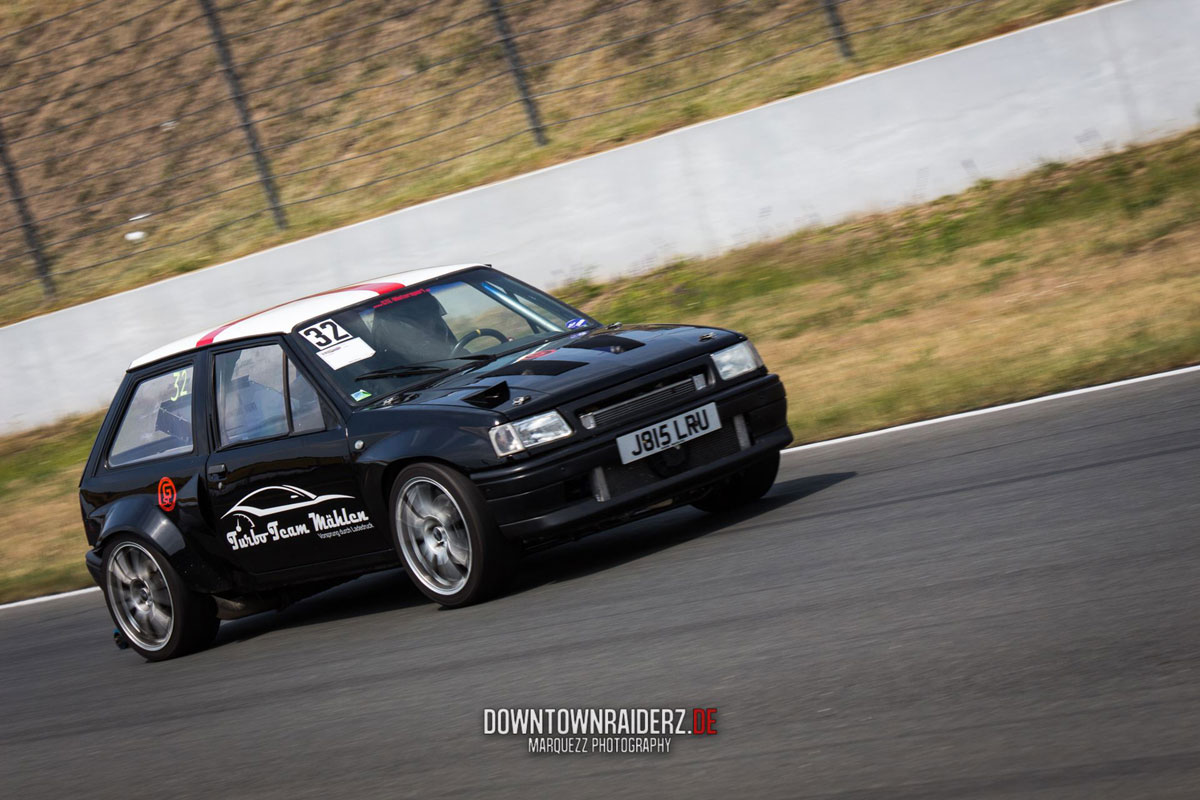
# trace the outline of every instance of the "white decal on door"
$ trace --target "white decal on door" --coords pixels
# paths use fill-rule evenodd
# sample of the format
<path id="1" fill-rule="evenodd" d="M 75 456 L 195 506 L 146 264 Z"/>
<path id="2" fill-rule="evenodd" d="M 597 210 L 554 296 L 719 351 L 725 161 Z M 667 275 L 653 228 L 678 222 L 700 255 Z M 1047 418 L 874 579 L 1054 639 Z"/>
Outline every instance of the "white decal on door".
<path id="1" fill-rule="evenodd" d="M 249 493 L 223 515 L 222 519 L 229 518 L 234 527 L 224 535 L 233 551 L 314 533 L 321 539 L 331 538 L 374 528 L 365 511 L 350 511 L 343 505 L 323 512 L 309 511 L 303 520 L 290 519 L 286 525 L 274 516 L 340 500 L 353 500 L 353 496 L 341 494 L 316 495 L 292 485 L 262 487 Z"/>

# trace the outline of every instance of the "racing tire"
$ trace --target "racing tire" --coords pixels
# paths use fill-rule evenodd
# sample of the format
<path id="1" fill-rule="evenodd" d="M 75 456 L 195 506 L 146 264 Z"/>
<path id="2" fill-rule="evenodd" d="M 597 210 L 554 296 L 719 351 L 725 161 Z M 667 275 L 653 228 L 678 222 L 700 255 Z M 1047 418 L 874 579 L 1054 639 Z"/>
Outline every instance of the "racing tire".
<path id="1" fill-rule="evenodd" d="M 780 464 L 780 453 L 774 452 L 763 457 L 725 481 L 718 484 L 700 499 L 693 503 L 694 507 L 707 512 L 716 513 L 735 509 L 749 504 L 763 497 L 774 484 Z"/>
<path id="2" fill-rule="evenodd" d="M 397 477 L 390 492 L 390 523 L 393 543 L 408 575 L 425 596 L 447 608 L 456 608 L 483 601 L 501 591 L 506 585 L 516 566 L 518 549 L 503 537 L 480 491 L 467 477 L 448 467 L 433 463 L 421 463 L 404 468 Z"/>
<path id="3" fill-rule="evenodd" d="M 101 586 L 107 608 L 117 628 L 119 639 L 148 661 L 155 662 L 178 657 L 206 648 L 214 639 L 220 623 L 212 597 L 191 591 L 161 551 L 147 540 L 121 533 L 105 545 Z"/>

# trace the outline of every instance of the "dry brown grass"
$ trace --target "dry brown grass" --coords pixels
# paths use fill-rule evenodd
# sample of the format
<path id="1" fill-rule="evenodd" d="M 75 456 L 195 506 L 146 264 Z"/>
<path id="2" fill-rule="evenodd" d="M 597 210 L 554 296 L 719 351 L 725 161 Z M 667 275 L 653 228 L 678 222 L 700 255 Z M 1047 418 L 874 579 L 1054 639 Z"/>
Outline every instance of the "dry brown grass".
<path id="1" fill-rule="evenodd" d="M 841 60 L 816 3 L 751 0 L 731 8 L 732 0 L 647 0 L 630 4 L 607 0 L 510 0 L 514 31 L 564 26 L 518 39 L 534 91 L 543 94 L 610 75 L 626 73 L 771 29 L 703 55 L 539 99 L 552 143 L 539 149 L 528 134 L 478 152 L 469 152 L 523 129 L 526 124 L 482 0 L 448 0 L 427 5 L 373 0 L 285 0 L 225 1 L 223 19 L 258 125 L 289 207 L 290 229 L 279 233 L 266 215 L 231 225 L 265 205 L 220 73 L 196 0 L 173 0 L 160 10 L 76 45 L 5 67 L 0 77 L 2 121 L 45 240 L 63 242 L 50 248 L 55 270 L 64 272 L 113 258 L 130 258 L 62 278 L 57 299 L 46 303 L 36 282 L 0 293 L 0 320 L 11 321 L 236 257 L 279 242 L 707 119 L 1100 4 L 1101 0 L 996 0 L 917 23 L 872 31 L 875 27 L 955 4 L 949 0 L 849 0 L 840 6 L 854 38 L 857 59 Z M 0 42 L 0 63 L 22 59 L 153 8 L 164 0 L 114 1 Z M 0 35 L 79 4 L 80 0 L 18 0 L 0 7 Z M 6 287 L 33 277 L 19 230 L 0 234 L 0 267 Z M 813 43 L 811 48 L 704 88 L 569 124 L 572 117 L 670 93 Z M 436 167 L 317 201 L 309 199 L 447 159 Z M 222 195 L 126 225 L 127 219 L 216 192 Z M 385 18 L 383 24 L 284 55 L 286 51 Z M 19 84 L 114 52 L 119 54 L 26 86 Z M 17 224 L 7 196 L 0 196 L 0 229 Z M 551 63 L 552 58 L 624 39 L 621 44 Z M 112 80 L 124 72 L 164 59 L 167 63 L 123 80 Z M 298 17 L 297 23 L 242 37 L 265 24 Z M 150 234 L 141 244 L 127 244 L 122 235 L 137 228 Z M 176 152 L 130 169 L 125 166 L 171 148 Z M 190 236 L 189 243 L 156 252 L 149 248 Z M 325 73 L 364 54 L 387 50 L 376 57 Z M 133 135 L 98 149 L 84 149 L 127 132 Z M 128 104 L 129 108 L 82 124 L 88 117 Z M 647 37 L 637 33 L 677 23 L 676 27 Z M 346 159 L 338 166 L 312 170 L 317 164 Z M 73 242 L 71 236 L 117 225 Z M 352 125 L 337 134 L 308 138 Z"/>
<path id="2" fill-rule="evenodd" d="M 86 545 L 83 538 L 77 494 L 80 465 L 72 465 L 36 483 L 21 482 L 11 487 L 13 500 L 0 504 L 0 577 L 0 602 L 92 585 L 82 559 Z"/>
<path id="3" fill-rule="evenodd" d="M 1090 257 L 1063 246 L 1061 237 L 1088 236 L 1090 226 L 1081 222 L 1035 233 L 1015 243 L 1025 254 L 1016 273 L 990 292 L 982 288 L 992 277 L 981 265 L 995 248 L 983 245 L 966 249 L 936 269 L 914 277 L 896 292 L 868 292 L 855 300 L 855 319 L 881 317 L 877 322 L 836 324 L 787 337 L 762 338 L 764 355 L 793 391 L 793 427 L 803 440 L 825 438 L 1042 394 L 1076 385 L 1082 371 L 1090 383 L 1169 367 L 1200 358 L 1200 250 L 1200 223 L 1176 233 L 1152 253 Z M 800 309 L 778 314 L 774 323 L 785 326 L 813 313 L 804 303 Z M 1182 351 L 1159 347 L 1177 343 L 1183 333 L 1191 336 Z M 801 297 L 779 297 L 783 309 Z"/>

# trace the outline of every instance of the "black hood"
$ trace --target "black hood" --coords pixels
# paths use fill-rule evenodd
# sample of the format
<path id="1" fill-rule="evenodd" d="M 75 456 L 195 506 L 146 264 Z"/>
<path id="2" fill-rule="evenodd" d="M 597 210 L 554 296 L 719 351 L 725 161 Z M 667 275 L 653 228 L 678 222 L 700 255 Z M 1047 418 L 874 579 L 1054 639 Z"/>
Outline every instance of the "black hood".
<path id="1" fill-rule="evenodd" d="M 428 404 L 484 408 L 511 416 L 526 416 L 591 393 L 741 341 L 744 337 L 727 330 L 685 325 L 651 324 L 591 329 L 526 349 L 446 377 L 420 390 L 397 395 L 384 403 L 391 408 Z"/>

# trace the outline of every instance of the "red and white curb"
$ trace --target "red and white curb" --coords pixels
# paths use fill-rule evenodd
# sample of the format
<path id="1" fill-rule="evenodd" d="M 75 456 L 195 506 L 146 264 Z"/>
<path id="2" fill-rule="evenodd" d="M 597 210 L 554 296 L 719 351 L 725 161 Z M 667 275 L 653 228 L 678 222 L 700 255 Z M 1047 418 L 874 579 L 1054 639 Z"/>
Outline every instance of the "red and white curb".
<path id="1" fill-rule="evenodd" d="M 795 453 L 937 424 L 979 416 L 1082 395 L 1200 371 L 1200 364 L 1178 369 L 1034 398 L 891 427 L 793 447 L 782 450 L 784 454 Z M 83 589 L 21 600 L 0 605 L 0 610 L 42 603 L 100 591 L 97 586 Z"/>

